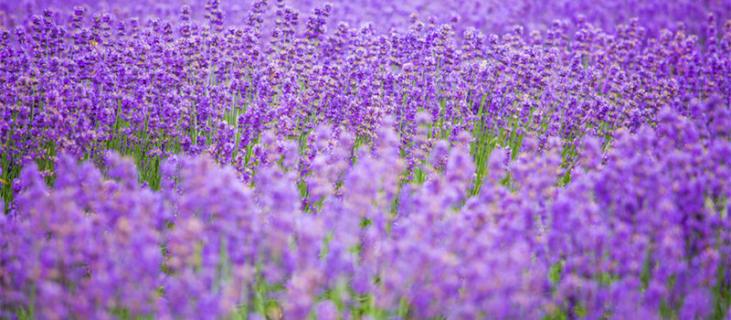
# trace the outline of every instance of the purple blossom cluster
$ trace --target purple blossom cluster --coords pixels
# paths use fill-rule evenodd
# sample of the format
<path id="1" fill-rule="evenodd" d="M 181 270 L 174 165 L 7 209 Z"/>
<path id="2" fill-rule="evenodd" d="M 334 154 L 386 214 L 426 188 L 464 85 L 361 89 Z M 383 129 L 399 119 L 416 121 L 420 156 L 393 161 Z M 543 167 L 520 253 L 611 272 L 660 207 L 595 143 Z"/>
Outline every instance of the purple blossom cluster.
<path id="1" fill-rule="evenodd" d="M 241 4 L 231 1 L 134 1 L 124 4 L 40 0 L 0 6 L 0 318 L 199 319 L 608 319 L 722 319 L 731 315 L 731 24 L 730 1 L 591 1 L 474 1 L 460 7 L 449 1 L 335 1 L 330 4 L 258 0 Z"/>

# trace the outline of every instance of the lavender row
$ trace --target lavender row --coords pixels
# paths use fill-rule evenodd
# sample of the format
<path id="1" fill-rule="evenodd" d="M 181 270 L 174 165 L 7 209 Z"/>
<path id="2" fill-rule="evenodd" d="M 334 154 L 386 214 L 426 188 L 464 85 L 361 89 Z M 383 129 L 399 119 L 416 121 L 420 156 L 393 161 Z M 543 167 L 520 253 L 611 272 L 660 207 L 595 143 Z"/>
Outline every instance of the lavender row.
<path id="1" fill-rule="evenodd" d="M 483 187 L 475 197 L 468 197 L 475 171 L 467 139 L 431 156 L 429 179 L 420 184 L 404 184 L 400 178 L 406 166 L 392 122 L 379 125 L 373 146 L 356 149 L 357 161 L 351 165 L 352 140 L 321 127 L 316 158 L 328 166 L 314 172 L 308 181 L 318 204 L 303 208 L 295 171 L 288 168 L 289 157 L 261 164 L 253 186 L 241 182 L 232 166 L 221 167 L 208 157 L 173 157 L 162 164 L 162 190 L 154 192 L 140 184 L 132 160 L 108 153 L 104 172 L 65 155 L 58 158 L 54 186 L 47 186 L 35 163 L 22 170 L 16 211 L 1 220 L 0 288 L 5 316 L 24 314 L 42 318 L 222 318 L 226 317 L 257 318 L 377 319 L 446 317 L 450 319 L 579 317 L 586 318 L 719 318 L 728 312 L 731 283 L 731 221 L 729 217 L 731 182 L 731 112 L 716 105 L 703 105 L 708 118 L 695 121 L 667 108 L 660 112 L 656 130 L 644 125 L 635 134 L 622 130 L 608 152 L 602 152 L 600 137 L 586 137 L 580 144 L 578 165 L 572 169 L 573 177 L 564 188 L 555 183 L 562 178 L 560 141 L 551 138 L 545 151 L 539 151 L 536 138 L 528 138 L 513 161 L 504 147 L 491 153 Z"/>
<path id="2" fill-rule="evenodd" d="M 731 11 L 731 2 L 727 0 L 699 1 L 660 1 L 656 0 L 622 1 L 613 0 L 609 1 L 566 0 L 556 1 L 518 0 L 509 2 L 493 0 L 472 0 L 459 2 L 415 0 L 401 1 L 345 0 L 333 0 L 333 13 L 340 20 L 357 26 L 363 23 L 375 23 L 380 31 L 405 28 L 413 12 L 439 23 L 454 23 L 456 28 L 463 30 L 472 27 L 490 32 L 500 33 L 517 24 L 533 29 L 540 28 L 556 19 L 574 20 L 585 19 L 602 28 L 613 29 L 616 25 L 634 17 L 640 18 L 641 25 L 656 33 L 663 28 L 672 28 L 682 23 L 695 33 L 704 29 L 703 20 L 709 12 L 726 19 Z M 126 17 L 174 16 L 178 11 L 181 1 L 171 0 L 133 0 L 122 3 L 102 1 L 78 0 L 27 0 L 23 1 L 0 3 L 0 12 L 5 12 L 6 23 L 17 23 L 23 16 L 41 12 L 47 8 L 70 8 L 74 6 L 87 6 L 97 11 L 105 11 Z M 246 17 L 249 10 L 256 1 L 220 1 L 225 23 L 236 24 Z M 203 18 L 208 0 L 187 0 L 182 2 L 191 6 L 196 18 Z M 292 6 L 302 12 L 309 12 L 323 4 L 319 1 L 291 1 Z"/>
<path id="3" fill-rule="evenodd" d="M 189 7 L 183 7 L 177 17 L 115 19 L 115 15 L 89 12 L 81 6 L 71 11 L 45 11 L 2 33 L 0 78 L 4 84 L 0 98 L 3 107 L 0 122 L 3 181 L 12 181 L 22 164 L 35 159 L 47 171 L 59 150 L 81 158 L 100 158 L 108 148 L 134 157 L 148 184 L 158 186 L 159 161 L 170 154 L 212 152 L 221 163 L 232 164 L 249 177 L 256 162 L 250 161 L 263 131 L 273 128 L 277 137 L 297 137 L 304 142 L 317 124 L 328 123 L 355 134 L 360 141 L 370 141 L 377 123 L 386 115 L 394 115 L 410 169 L 418 163 L 413 136 L 417 130 L 416 112 L 425 111 L 433 124 L 431 137 L 453 138 L 463 131 L 472 131 L 478 139 L 489 135 L 507 137 L 514 145 L 525 132 L 536 132 L 542 146 L 549 136 L 561 136 L 570 143 L 586 133 L 610 136 L 618 128 L 636 129 L 643 123 L 652 123 L 658 109 L 666 105 L 688 115 L 688 106 L 714 97 L 726 105 L 731 97 L 731 25 L 709 14 L 702 34 L 689 34 L 681 28 L 651 36 L 637 19 L 616 27 L 617 31 L 604 31 L 586 20 L 571 22 L 556 21 L 545 30 L 527 32 L 520 26 L 500 36 L 473 29 L 457 33 L 453 24 L 437 24 L 412 18 L 406 31 L 378 32 L 371 23 L 356 29 L 342 22 L 328 32 L 326 26 L 333 7 L 327 4 L 304 17 L 280 1 L 273 4 L 262 1 L 254 3 L 243 24 L 225 25 L 218 0 L 207 3 L 205 21 L 195 20 Z M 4 199 L 10 198 L 6 183 Z"/>

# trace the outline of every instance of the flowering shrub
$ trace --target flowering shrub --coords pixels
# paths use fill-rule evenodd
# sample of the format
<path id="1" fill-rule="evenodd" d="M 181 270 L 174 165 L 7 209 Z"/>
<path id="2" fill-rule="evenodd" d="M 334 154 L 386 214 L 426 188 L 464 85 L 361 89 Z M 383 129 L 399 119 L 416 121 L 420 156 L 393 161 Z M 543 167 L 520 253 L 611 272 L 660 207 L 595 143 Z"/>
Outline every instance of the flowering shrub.
<path id="1" fill-rule="evenodd" d="M 517 1 L 515 5 L 478 1 L 459 7 L 450 2 L 416 1 L 395 2 L 343 1 L 326 4 L 259 0 L 248 3 L 141 1 L 112 5 L 79 0 L 0 5 L 0 182 L 2 194 L 0 221 L 0 318 L 366 319 L 524 319 L 625 318 L 723 319 L 731 306 L 731 36 L 730 1 L 688 2 L 641 1 L 624 7 L 618 0 L 589 5 L 589 1 Z"/>

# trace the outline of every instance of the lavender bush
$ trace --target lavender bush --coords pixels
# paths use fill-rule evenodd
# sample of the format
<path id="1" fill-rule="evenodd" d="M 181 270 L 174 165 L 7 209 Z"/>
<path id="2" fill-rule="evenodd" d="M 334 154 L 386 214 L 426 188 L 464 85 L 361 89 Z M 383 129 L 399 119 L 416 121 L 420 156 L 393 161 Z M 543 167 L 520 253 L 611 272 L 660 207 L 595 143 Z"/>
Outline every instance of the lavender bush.
<path id="1" fill-rule="evenodd" d="M 458 6 L 450 1 L 244 1 L 132 1 L 124 3 L 39 0 L 0 4 L 0 318 L 19 319 L 600 319 L 726 319 L 731 312 L 731 1 L 512 1 L 469 1 Z"/>

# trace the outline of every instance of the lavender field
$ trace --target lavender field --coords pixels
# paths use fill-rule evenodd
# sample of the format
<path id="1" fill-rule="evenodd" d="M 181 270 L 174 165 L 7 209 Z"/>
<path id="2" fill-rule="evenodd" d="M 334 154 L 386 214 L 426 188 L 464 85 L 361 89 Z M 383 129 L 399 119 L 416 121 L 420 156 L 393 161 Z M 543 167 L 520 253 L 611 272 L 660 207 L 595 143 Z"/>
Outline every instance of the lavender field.
<path id="1" fill-rule="evenodd" d="M 156 0 L 110 1 L 76 0 L 0 0 L 0 319 L 405 319 L 731 319 L 731 0 L 440 0 L 238 0 Z"/>

